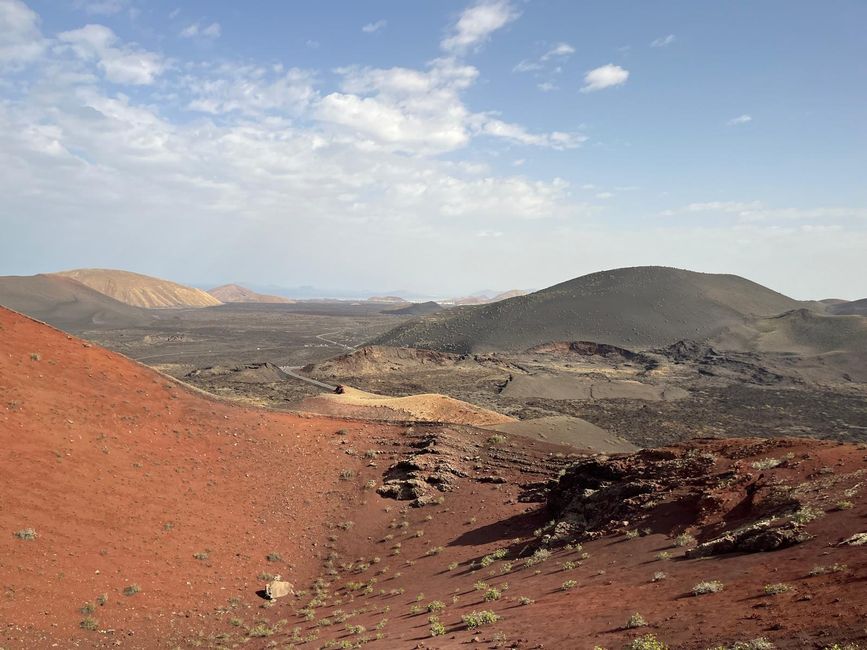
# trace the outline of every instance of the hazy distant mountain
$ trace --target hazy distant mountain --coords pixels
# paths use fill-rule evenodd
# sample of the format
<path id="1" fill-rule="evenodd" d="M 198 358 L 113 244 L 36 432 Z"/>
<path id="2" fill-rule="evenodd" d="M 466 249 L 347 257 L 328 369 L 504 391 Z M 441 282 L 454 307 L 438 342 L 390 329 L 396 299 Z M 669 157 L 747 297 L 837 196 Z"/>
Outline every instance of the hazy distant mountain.
<path id="1" fill-rule="evenodd" d="M 133 327 L 145 325 L 153 321 L 155 314 L 144 309 L 128 305 L 103 294 L 71 278 L 52 274 L 48 275 L 0 277 L 0 304 L 64 330 L 78 332 L 100 326 L 121 327 Z"/>
<path id="2" fill-rule="evenodd" d="M 491 350 L 521 350 L 550 341 L 587 340 L 636 349 L 664 346 L 682 339 L 705 339 L 731 326 L 755 317 L 768 317 L 806 305 L 739 276 L 700 273 L 664 267 L 634 267 L 601 272 L 577 278 L 537 292 L 482 306 L 459 307 L 405 323 L 375 340 L 378 344 L 416 347 L 460 353 Z"/>
<path id="3" fill-rule="evenodd" d="M 848 302 L 843 302 L 829 305 L 827 309 L 828 313 L 839 315 L 858 315 L 867 316 L 867 298 Z"/>
<path id="4" fill-rule="evenodd" d="M 215 306 L 221 304 L 219 300 L 205 291 L 162 279 L 126 271 L 107 269 L 77 269 L 53 274 L 59 276 L 72 278 L 93 289 L 110 297 L 130 305 L 146 308 L 199 307 Z"/>
<path id="5" fill-rule="evenodd" d="M 258 293 L 252 290 L 237 284 L 227 284 L 206 291 L 223 303 L 292 303 L 293 301 L 284 297 Z"/>
<path id="6" fill-rule="evenodd" d="M 504 292 L 484 291 L 469 296 L 453 299 L 451 302 L 456 305 L 473 305 L 488 304 L 515 297 L 527 295 L 527 291 L 516 289 Z"/>

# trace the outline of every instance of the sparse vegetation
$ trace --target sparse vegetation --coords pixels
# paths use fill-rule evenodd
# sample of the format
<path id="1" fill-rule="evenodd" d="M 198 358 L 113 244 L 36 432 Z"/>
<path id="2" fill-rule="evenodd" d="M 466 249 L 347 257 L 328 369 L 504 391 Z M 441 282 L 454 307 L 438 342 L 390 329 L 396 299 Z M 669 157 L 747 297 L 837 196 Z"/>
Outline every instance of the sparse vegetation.
<path id="1" fill-rule="evenodd" d="M 838 510 L 846 510 L 854 508 L 854 502 L 847 500 L 841 500 L 836 503 L 835 508 Z"/>
<path id="2" fill-rule="evenodd" d="M 629 629 L 643 627 L 647 627 L 647 622 L 641 614 L 636 612 L 637 613 L 632 614 L 626 623 L 625 627 Z"/>
<path id="3" fill-rule="evenodd" d="M 666 551 L 662 551 L 657 554 L 656 557 L 657 560 L 664 561 L 668 560 L 672 557 L 670 552 Z"/>
<path id="4" fill-rule="evenodd" d="M 654 582 L 658 582 L 666 579 L 668 575 L 664 572 L 659 571 L 654 573 L 652 578 L 651 581 Z"/>
<path id="5" fill-rule="evenodd" d="M 764 470 L 771 469 L 783 464 L 784 460 L 775 458 L 765 458 L 753 462 L 751 465 L 752 468 L 758 470 Z"/>
<path id="6" fill-rule="evenodd" d="M 563 582 L 561 586 L 561 590 L 566 591 L 570 590 L 577 586 L 577 581 L 573 580 L 570 579 Z"/>
<path id="7" fill-rule="evenodd" d="M 436 600 L 429 603 L 427 607 L 428 612 L 435 614 L 437 614 L 445 609 L 445 605 L 442 601 Z"/>
<path id="8" fill-rule="evenodd" d="M 518 601 L 520 605 L 525 606 L 530 605 L 535 603 L 536 602 L 532 599 L 526 596 L 521 596 Z"/>
<path id="9" fill-rule="evenodd" d="M 792 520 L 800 524 L 805 524 L 821 517 L 824 513 L 818 509 L 808 506 L 804 506 L 791 515 Z"/>
<path id="10" fill-rule="evenodd" d="M 140 586 L 134 583 L 125 587 L 122 592 L 126 596 L 132 596 L 138 594 L 141 590 Z"/>
<path id="11" fill-rule="evenodd" d="M 772 584 L 766 584 L 763 589 L 764 593 L 767 595 L 775 595 L 784 593 L 788 592 L 792 590 L 791 586 L 785 583 L 774 583 Z"/>
<path id="12" fill-rule="evenodd" d="M 198 560 L 203 561 L 207 560 L 209 557 L 209 552 L 205 551 L 201 551 L 193 554 L 193 557 Z"/>
<path id="13" fill-rule="evenodd" d="M 484 600 L 487 602 L 498 600 L 501 598 L 501 592 L 498 588 L 490 587 L 485 591 L 484 596 Z"/>
<path id="14" fill-rule="evenodd" d="M 80 620 L 79 627 L 82 629 L 90 631 L 96 631 L 99 625 L 97 619 L 90 616 L 87 616 Z"/>
<path id="15" fill-rule="evenodd" d="M 266 560 L 269 562 L 281 562 L 282 558 L 280 554 L 276 552 L 271 552 L 266 555 Z"/>
<path id="16" fill-rule="evenodd" d="M 433 637 L 440 636 L 446 634 L 446 628 L 442 623 L 438 621 L 433 621 L 430 626 L 430 635 Z"/>
<path id="17" fill-rule="evenodd" d="M 38 537 L 36 530 L 32 528 L 26 528 L 18 531 L 14 533 L 15 537 L 21 540 L 30 541 L 34 540 Z"/>
<path id="18" fill-rule="evenodd" d="M 678 547 L 683 547 L 692 546 L 696 544 L 696 540 L 694 536 L 688 533 L 682 533 L 676 537 L 674 541 L 674 545 Z"/>
<path id="19" fill-rule="evenodd" d="M 626 650 L 669 650 L 667 645 L 652 634 L 646 634 L 633 640 L 626 648 Z"/>
<path id="20" fill-rule="evenodd" d="M 487 439 L 487 443 L 490 445 L 500 445 L 506 442 L 506 437 L 500 434 L 494 434 Z"/>
<path id="21" fill-rule="evenodd" d="M 341 481 L 348 481 L 354 479 L 355 473 L 350 469 L 344 469 L 340 471 L 339 477 Z"/>
<path id="22" fill-rule="evenodd" d="M 848 566 L 844 564 L 835 563 L 834 565 L 826 566 L 818 565 L 814 566 L 809 573 L 809 576 L 815 576 L 833 573 L 845 572 L 848 568 Z"/>
<path id="23" fill-rule="evenodd" d="M 693 595 L 697 596 L 702 595 L 721 592 L 725 588 L 722 582 L 714 580 L 715 581 L 704 581 L 696 584 L 692 590 Z"/>
<path id="24" fill-rule="evenodd" d="M 490 610 L 484 610 L 480 611 L 473 611 L 462 616 L 462 620 L 466 627 L 471 630 L 475 629 L 481 626 L 495 623 L 500 620 L 500 616 Z"/>

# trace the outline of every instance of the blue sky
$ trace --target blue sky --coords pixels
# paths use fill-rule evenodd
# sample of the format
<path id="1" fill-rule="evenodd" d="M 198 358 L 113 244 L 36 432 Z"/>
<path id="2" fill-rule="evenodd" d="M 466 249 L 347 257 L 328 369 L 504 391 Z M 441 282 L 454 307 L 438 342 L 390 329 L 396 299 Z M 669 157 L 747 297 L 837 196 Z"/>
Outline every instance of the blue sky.
<path id="1" fill-rule="evenodd" d="M 536 288 L 605 268 L 651 263 L 740 274 L 799 298 L 867 296 L 867 37 L 867 4 L 860 2 L 600 2 L 493 0 L 478 2 L 165 2 L 137 0 L 0 0 L 0 187 L 0 274 L 26 274 L 77 267 L 120 267 L 200 285 L 237 281 L 268 285 L 412 290 L 446 296 L 480 289 Z"/>

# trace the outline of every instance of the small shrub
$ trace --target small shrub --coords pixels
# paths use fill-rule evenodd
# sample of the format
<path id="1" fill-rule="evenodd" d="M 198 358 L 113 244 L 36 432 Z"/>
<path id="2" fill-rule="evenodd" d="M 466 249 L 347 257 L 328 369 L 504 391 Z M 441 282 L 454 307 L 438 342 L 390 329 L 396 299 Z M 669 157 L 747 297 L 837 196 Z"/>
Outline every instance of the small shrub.
<path id="1" fill-rule="evenodd" d="M 659 571 L 661 572 L 655 572 L 651 580 L 653 582 L 658 582 L 666 579 L 668 575 L 664 572 Z"/>
<path id="2" fill-rule="evenodd" d="M 282 558 L 280 554 L 276 552 L 271 552 L 266 555 L 266 560 L 269 562 L 281 562 Z"/>
<path id="3" fill-rule="evenodd" d="M 652 634 L 647 634 L 633 640 L 627 647 L 626 645 L 627 650 L 669 650 L 667 645 L 663 642 L 659 640 Z"/>
<path id="4" fill-rule="evenodd" d="M 436 600 L 428 604 L 427 609 L 429 613 L 437 614 L 445 609 L 445 605 L 442 601 Z"/>
<path id="5" fill-rule="evenodd" d="M 107 603 L 109 598 L 107 593 L 103 593 L 98 596 L 97 595 L 96 602 L 99 606 L 103 606 Z"/>
<path id="6" fill-rule="evenodd" d="M 630 616 L 627 622 L 625 627 L 629 629 L 643 627 L 647 627 L 647 622 L 641 614 L 637 612 Z"/>
<path id="7" fill-rule="evenodd" d="M 847 570 L 848 566 L 844 564 L 835 563 L 834 565 L 826 566 L 816 565 L 809 573 L 810 576 L 814 576 L 835 573 L 843 572 Z"/>
<path id="8" fill-rule="evenodd" d="M 769 458 L 758 460 L 751 463 L 751 468 L 759 470 L 764 470 L 771 469 L 777 467 L 785 461 L 783 459 Z"/>
<path id="9" fill-rule="evenodd" d="M 340 480 L 347 481 L 352 480 L 355 476 L 354 472 L 350 469 L 344 469 L 340 471 L 339 476 Z"/>
<path id="10" fill-rule="evenodd" d="M 804 506 L 791 515 L 792 520 L 800 524 L 805 524 L 821 517 L 824 513 L 818 509 L 808 506 Z"/>
<path id="11" fill-rule="evenodd" d="M 688 533 L 682 533 L 675 538 L 674 542 L 675 546 L 680 547 L 685 547 L 694 545 L 697 542 L 694 536 Z"/>
<path id="12" fill-rule="evenodd" d="M 247 637 L 262 638 L 270 636 L 274 634 L 275 630 L 270 627 L 266 622 L 260 622 L 247 630 Z"/>
<path id="13" fill-rule="evenodd" d="M 498 588 L 491 587 L 486 590 L 484 594 L 484 600 L 487 602 L 498 600 L 501 598 L 501 592 Z"/>
<path id="14" fill-rule="evenodd" d="M 835 506 L 837 510 L 845 510 L 852 509 L 854 506 L 853 502 L 848 500 L 842 500 L 837 502 Z"/>
<path id="15" fill-rule="evenodd" d="M 526 596 L 523 596 L 519 598 L 519 604 L 523 606 L 534 604 L 534 600 Z"/>
<path id="16" fill-rule="evenodd" d="M 209 557 L 209 553 L 206 551 L 201 551 L 193 554 L 193 557 L 198 560 L 203 561 L 207 560 Z"/>
<path id="17" fill-rule="evenodd" d="M 791 591 L 792 587 L 790 585 L 783 583 L 776 583 L 772 584 L 766 584 L 763 589 L 763 590 L 766 595 L 775 595 Z"/>
<path id="18" fill-rule="evenodd" d="M 460 563 L 454 562 L 453 562 L 448 565 L 448 570 L 451 571 L 452 571 L 458 568 L 459 564 Z"/>
<path id="19" fill-rule="evenodd" d="M 440 636 L 446 634 L 446 629 L 444 625 L 439 621 L 431 622 L 430 629 L 430 635 L 433 637 Z"/>
<path id="20" fill-rule="evenodd" d="M 577 586 L 577 581 L 573 580 L 568 580 L 564 582 L 563 582 L 561 586 L 561 590 L 565 591 L 570 590 Z"/>
<path id="21" fill-rule="evenodd" d="M 473 611 L 470 613 L 462 616 L 462 621 L 468 629 L 472 630 L 484 625 L 493 624 L 500 620 L 501 617 L 490 610 L 484 610 L 480 611 Z"/>
<path id="22" fill-rule="evenodd" d="M 671 557 L 671 553 L 667 551 L 662 551 L 656 555 L 656 559 L 661 561 L 665 561 L 670 559 Z"/>
<path id="23" fill-rule="evenodd" d="M 138 584 L 132 584 L 125 587 L 124 588 L 122 593 L 126 596 L 132 596 L 137 594 L 142 590 Z"/>
<path id="24" fill-rule="evenodd" d="M 570 571 L 575 569 L 579 564 L 573 561 L 565 561 L 562 565 L 562 569 L 565 571 Z"/>
<path id="25" fill-rule="evenodd" d="M 15 537 L 21 540 L 30 541 L 35 540 L 38 536 L 36 531 L 32 528 L 25 528 L 14 533 Z"/>
<path id="26" fill-rule="evenodd" d="M 725 586 L 719 581 L 703 581 L 695 585 L 692 590 L 693 595 L 697 596 L 706 594 L 722 592 Z"/>
<path id="27" fill-rule="evenodd" d="M 540 548 L 534 552 L 532 556 L 525 561 L 525 566 L 529 567 L 547 561 L 551 557 L 551 553 L 548 549 Z"/>
<path id="28" fill-rule="evenodd" d="M 34 353 L 30 353 L 30 359 L 33 361 L 40 361 L 41 357 L 39 353 L 38 353 L 32 352 Z"/>
<path id="29" fill-rule="evenodd" d="M 94 631 L 98 629 L 98 621 L 94 618 L 90 616 L 87 616 L 80 620 L 79 627 L 82 629 L 90 631 Z"/>
<path id="30" fill-rule="evenodd" d="M 490 445 L 499 445 L 505 443 L 506 439 L 505 436 L 498 434 L 494 434 L 487 439 L 487 443 Z"/>
<path id="31" fill-rule="evenodd" d="M 763 637 L 759 637 L 748 641 L 735 643 L 725 650 L 773 650 L 774 644 Z"/>
<path id="32" fill-rule="evenodd" d="M 625 535 L 627 539 L 633 539 L 639 537 L 640 535 L 639 531 L 637 529 L 633 529 L 626 532 Z"/>

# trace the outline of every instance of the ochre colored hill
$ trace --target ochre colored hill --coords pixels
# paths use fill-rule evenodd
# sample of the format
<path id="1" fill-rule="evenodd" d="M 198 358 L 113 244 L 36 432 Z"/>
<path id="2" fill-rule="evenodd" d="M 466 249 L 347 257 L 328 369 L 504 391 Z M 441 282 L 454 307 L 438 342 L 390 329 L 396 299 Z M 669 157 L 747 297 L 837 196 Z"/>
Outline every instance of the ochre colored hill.
<path id="1" fill-rule="evenodd" d="M 126 271 L 107 269 L 77 269 L 54 274 L 60 276 L 72 278 L 103 294 L 127 304 L 144 308 L 199 307 L 215 306 L 221 304 L 219 300 L 205 291 L 176 283 L 171 281 Z"/>
<path id="2" fill-rule="evenodd" d="M 286 297 L 257 293 L 245 287 L 235 284 L 227 284 L 208 290 L 208 293 L 223 303 L 282 303 L 289 304 L 295 302 Z"/>
<path id="3" fill-rule="evenodd" d="M 103 294 L 71 278 L 52 274 L 46 275 L 0 277 L 0 305 L 16 310 L 65 330 L 79 332 L 100 327 L 125 328 L 143 326 L 154 321 L 157 315 L 141 308 L 128 305 Z"/>
<path id="4" fill-rule="evenodd" d="M 514 422 L 515 419 L 475 405 L 440 394 L 435 393 L 396 397 L 374 394 L 344 386 L 341 394 L 324 394 L 307 398 L 302 403 L 302 410 L 328 415 L 346 417 L 360 417 L 376 420 L 412 421 L 471 425 L 481 427 Z"/>
<path id="5" fill-rule="evenodd" d="M 700 273 L 664 267 L 634 267 L 594 273 L 533 293 L 482 306 L 461 307 L 410 321 L 379 337 L 372 342 L 385 345 L 417 347 L 460 353 L 495 351 L 519 351 L 550 341 L 579 340 L 610 344 L 633 350 L 667 346 L 679 340 L 703 340 L 730 326 L 758 317 L 767 317 L 805 305 L 739 276 Z"/>

